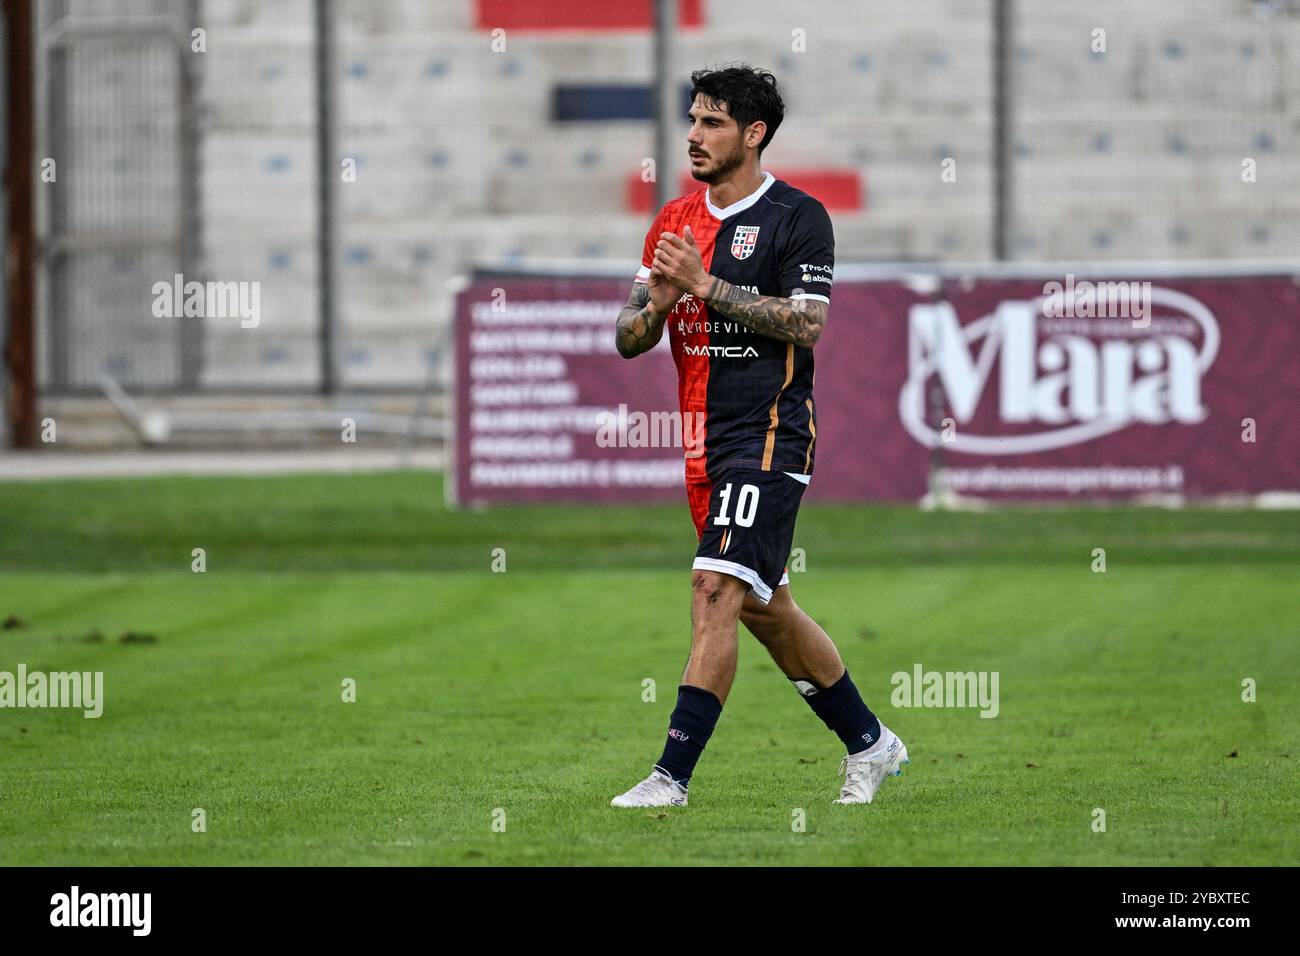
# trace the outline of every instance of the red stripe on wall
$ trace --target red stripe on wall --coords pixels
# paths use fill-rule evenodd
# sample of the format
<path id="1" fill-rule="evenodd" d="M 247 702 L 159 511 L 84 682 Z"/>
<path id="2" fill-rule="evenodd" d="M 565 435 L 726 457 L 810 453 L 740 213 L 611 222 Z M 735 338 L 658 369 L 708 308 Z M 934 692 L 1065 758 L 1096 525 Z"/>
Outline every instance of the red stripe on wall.
<path id="1" fill-rule="evenodd" d="M 866 206 L 865 188 L 859 170 L 817 169 L 804 169 L 770 170 L 776 178 L 784 181 L 821 201 L 828 210 L 863 211 Z M 632 172 L 626 180 L 625 203 L 629 212 L 647 213 L 654 211 L 654 183 L 643 182 L 639 172 Z M 678 193 L 684 195 L 692 192 L 704 185 L 685 172 L 679 179 Z"/>
<path id="2" fill-rule="evenodd" d="M 523 30 L 642 30 L 652 28 L 654 0 L 476 0 L 476 27 L 481 30 L 500 28 Z M 699 27 L 703 25 L 702 12 L 703 0 L 678 0 L 678 26 L 683 27 Z"/>

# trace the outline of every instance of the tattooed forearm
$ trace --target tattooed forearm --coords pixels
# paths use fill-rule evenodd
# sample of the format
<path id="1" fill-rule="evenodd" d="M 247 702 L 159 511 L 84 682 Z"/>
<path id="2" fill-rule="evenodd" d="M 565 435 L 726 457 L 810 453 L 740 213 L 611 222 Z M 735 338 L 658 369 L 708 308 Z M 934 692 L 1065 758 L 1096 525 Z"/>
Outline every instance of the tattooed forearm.
<path id="1" fill-rule="evenodd" d="M 738 287 L 719 278 L 713 277 L 703 298 L 714 310 L 740 322 L 757 333 L 806 348 L 812 348 L 820 338 L 827 316 L 827 304 L 816 299 L 795 299 L 759 295 Z"/>
<path id="2" fill-rule="evenodd" d="M 662 337 L 666 314 L 657 314 L 651 305 L 648 285 L 644 283 L 635 283 L 627 305 L 619 314 L 616 329 L 616 345 L 619 352 L 624 358 L 631 358 L 653 348 Z"/>

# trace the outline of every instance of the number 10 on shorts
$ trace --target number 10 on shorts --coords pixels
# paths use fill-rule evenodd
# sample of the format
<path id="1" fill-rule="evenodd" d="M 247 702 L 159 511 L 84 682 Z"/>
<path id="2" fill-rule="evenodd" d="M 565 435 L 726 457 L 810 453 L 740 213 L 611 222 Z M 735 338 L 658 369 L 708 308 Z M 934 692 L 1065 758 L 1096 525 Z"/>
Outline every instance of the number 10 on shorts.
<path id="1" fill-rule="evenodd" d="M 752 526 L 756 513 L 759 497 L 759 488 L 752 484 L 743 484 L 737 497 L 735 520 L 736 525 L 742 527 Z M 725 526 L 731 524 L 731 518 L 727 516 L 734 483 L 728 483 L 719 491 L 720 505 L 719 514 L 712 519 L 715 525 Z"/>

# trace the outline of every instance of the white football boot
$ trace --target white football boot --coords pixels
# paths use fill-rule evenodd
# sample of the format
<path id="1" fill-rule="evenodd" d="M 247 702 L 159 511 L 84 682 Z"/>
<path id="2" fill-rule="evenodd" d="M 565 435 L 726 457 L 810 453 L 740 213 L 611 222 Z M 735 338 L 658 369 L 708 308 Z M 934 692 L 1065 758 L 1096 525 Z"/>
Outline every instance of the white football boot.
<path id="1" fill-rule="evenodd" d="M 838 772 L 846 777 L 839 797 L 833 803 L 842 804 L 871 803 L 877 791 L 887 776 L 902 776 L 901 765 L 909 763 L 908 753 L 903 741 L 881 723 L 881 738 L 868 750 L 845 756 Z"/>
<path id="2" fill-rule="evenodd" d="M 611 806 L 636 808 L 643 807 L 676 806 L 686 806 L 688 798 L 686 789 L 656 767 L 650 776 L 625 793 L 612 799 Z"/>

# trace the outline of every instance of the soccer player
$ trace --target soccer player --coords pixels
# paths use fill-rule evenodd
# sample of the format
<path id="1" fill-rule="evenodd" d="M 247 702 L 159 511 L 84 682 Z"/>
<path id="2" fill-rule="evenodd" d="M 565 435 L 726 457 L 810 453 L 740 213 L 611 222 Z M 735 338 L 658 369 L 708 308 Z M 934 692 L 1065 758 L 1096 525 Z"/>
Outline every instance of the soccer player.
<path id="1" fill-rule="evenodd" d="M 650 776 L 611 801 L 614 807 L 685 806 L 690 777 L 722 711 L 736 671 L 738 619 L 759 640 L 815 713 L 848 748 L 840 771 L 845 777 L 837 804 L 870 803 L 887 775 L 900 775 L 907 748 L 865 705 L 829 635 L 792 600 L 786 566 L 800 500 L 813 472 L 817 424 L 813 396 L 813 351 L 826 322 L 832 286 L 834 243 L 831 221 L 821 202 L 760 169 L 760 157 L 784 118 L 784 105 L 771 72 L 743 66 L 692 73 L 689 143 L 692 176 L 707 186 L 665 204 L 650 227 L 632 293 L 616 324 L 619 354 L 630 359 L 656 346 L 666 326 L 679 376 L 679 401 L 686 441 L 686 490 L 699 541 L 692 576 L 692 645 L 662 754 Z"/>

